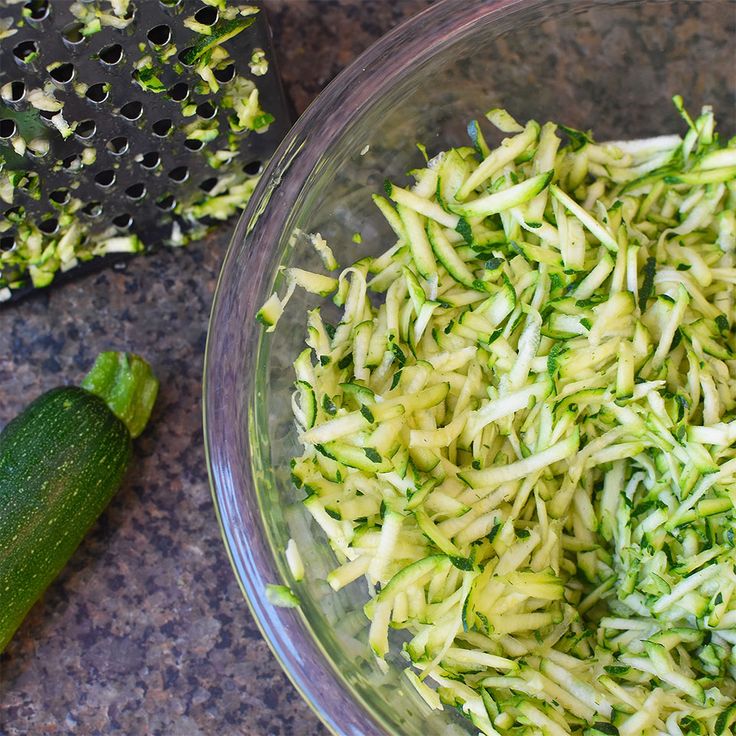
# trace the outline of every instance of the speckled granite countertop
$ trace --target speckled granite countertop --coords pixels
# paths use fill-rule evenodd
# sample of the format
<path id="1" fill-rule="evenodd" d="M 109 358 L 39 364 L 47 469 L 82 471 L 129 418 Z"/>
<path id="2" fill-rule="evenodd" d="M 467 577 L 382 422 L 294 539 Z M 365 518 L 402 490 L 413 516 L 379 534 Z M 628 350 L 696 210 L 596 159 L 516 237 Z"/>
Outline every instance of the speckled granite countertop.
<path id="1" fill-rule="evenodd" d="M 139 441 L 128 480 L 61 575 L 31 613 L 0 660 L 0 736 L 60 734 L 117 734 L 293 736 L 327 733 L 282 672 L 259 633 L 242 598 L 221 542 L 207 483 L 201 427 L 201 376 L 208 315 L 216 278 L 234 222 L 185 250 L 165 252 L 131 262 L 125 271 L 108 271 L 52 290 L 0 312 L 0 426 L 9 420 L 34 396 L 60 383 L 79 381 L 100 349 L 125 348 L 144 354 L 155 367 L 163 385 L 151 427 Z M 282 75 L 295 109 L 300 112 L 333 75 L 386 30 L 428 5 L 428 0 L 267 0 Z"/>

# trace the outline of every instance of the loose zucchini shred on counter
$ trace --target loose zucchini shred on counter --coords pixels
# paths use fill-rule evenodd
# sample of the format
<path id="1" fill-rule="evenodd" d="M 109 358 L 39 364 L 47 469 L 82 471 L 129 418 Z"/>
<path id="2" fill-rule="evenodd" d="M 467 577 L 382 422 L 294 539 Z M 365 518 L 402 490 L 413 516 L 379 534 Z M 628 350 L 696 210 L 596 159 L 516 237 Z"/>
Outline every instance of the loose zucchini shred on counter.
<path id="1" fill-rule="evenodd" d="M 692 120 L 675 99 L 689 127 L 684 135 L 598 144 L 587 134 L 550 123 L 519 125 L 506 111 L 492 110 L 487 118 L 509 137 L 490 149 L 476 120 L 469 127 L 474 145 L 442 152 L 414 172 L 414 186 L 390 185 L 374 200 L 396 237 L 380 256 L 361 259 L 336 278 L 287 270 L 289 294 L 297 285 L 319 295 L 331 292 L 343 315 L 335 327 L 323 321 L 319 307 L 308 313 L 307 348 L 297 359 L 293 408 L 304 453 L 292 462 L 292 478 L 339 560 L 328 581 L 335 591 L 361 578 L 369 583 L 369 645 L 382 665 L 391 648 L 390 629 L 404 630 L 408 679 L 433 710 L 456 705 L 485 735 L 567 734 L 637 736 L 731 734 L 736 722 L 736 269 L 736 140 L 719 141 L 711 109 Z M 272 330 L 287 301 L 272 296 L 259 316 Z"/>

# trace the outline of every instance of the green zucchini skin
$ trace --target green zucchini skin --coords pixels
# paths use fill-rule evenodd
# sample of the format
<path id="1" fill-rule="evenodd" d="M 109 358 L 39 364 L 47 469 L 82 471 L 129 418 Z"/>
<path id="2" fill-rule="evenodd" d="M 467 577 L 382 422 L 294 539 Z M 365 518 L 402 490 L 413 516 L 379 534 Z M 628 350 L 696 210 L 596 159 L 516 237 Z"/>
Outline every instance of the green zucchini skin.
<path id="1" fill-rule="evenodd" d="M 80 387 L 67 386 L 53 389 L 40 396 L 0 432 L 0 594 L 3 604 L 0 608 L 0 652 L 4 648 L 31 607 L 64 566 L 87 532 L 120 486 L 132 453 L 132 441 L 126 426 L 115 416 L 102 399 Z"/>

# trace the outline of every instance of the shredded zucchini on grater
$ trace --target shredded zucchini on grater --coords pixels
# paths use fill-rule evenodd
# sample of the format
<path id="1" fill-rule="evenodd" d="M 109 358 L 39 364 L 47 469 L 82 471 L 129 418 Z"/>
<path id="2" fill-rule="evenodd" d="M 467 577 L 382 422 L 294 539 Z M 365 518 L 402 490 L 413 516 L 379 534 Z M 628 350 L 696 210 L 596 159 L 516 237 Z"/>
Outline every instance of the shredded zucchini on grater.
<path id="1" fill-rule="evenodd" d="M 373 197 L 397 238 L 380 257 L 360 259 L 336 278 L 290 269 L 287 284 L 332 297 L 344 313 L 336 327 L 323 322 L 319 307 L 308 313 L 306 350 L 297 358 L 293 406 L 304 453 L 293 461 L 293 482 L 307 494 L 304 505 L 324 531 L 340 563 L 327 578 L 335 591 L 364 576 L 369 584 L 370 646 L 380 662 L 389 653 L 389 629 L 405 630 L 406 676 L 433 709 L 456 705 L 483 735 L 577 734 L 629 736 L 731 734 L 736 718 L 736 311 L 734 305 L 736 230 L 736 141 L 719 142 L 710 108 L 693 121 L 675 98 L 689 130 L 680 136 L 597 144 L 589 134 L 550 123 L 520 125 L 506 111 L 492 110 L 487 118 L 510 137 L 491 151 L 476 120 L 469 127 L 473 145 L 442 152 L 413 173 L 413 186 L 386 185 L 387 197 Z M 274 294 L 258 315 L 272 330 L 287 301 Z"/>

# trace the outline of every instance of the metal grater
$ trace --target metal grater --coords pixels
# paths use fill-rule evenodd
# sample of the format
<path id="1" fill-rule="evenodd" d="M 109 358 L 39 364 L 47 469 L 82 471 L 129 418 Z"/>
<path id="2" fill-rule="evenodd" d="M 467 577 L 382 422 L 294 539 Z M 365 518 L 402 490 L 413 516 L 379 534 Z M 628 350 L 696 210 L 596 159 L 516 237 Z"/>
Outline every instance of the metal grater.
<path id="1" fill-rule="evenodd" d="M 13 301 L 36 288 L 72 277 L 160 243 L 183 244 L 245 204 L 261 170 L 292 121 L 273 60 L 269 26 L 261 3 L 240 4 L 229 0 L 103 0 L 76 2 L 67 0 L 0 1 L 0 301 Z"/>

